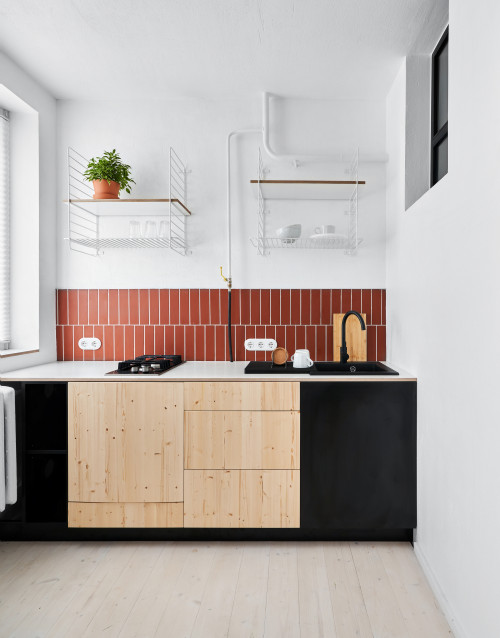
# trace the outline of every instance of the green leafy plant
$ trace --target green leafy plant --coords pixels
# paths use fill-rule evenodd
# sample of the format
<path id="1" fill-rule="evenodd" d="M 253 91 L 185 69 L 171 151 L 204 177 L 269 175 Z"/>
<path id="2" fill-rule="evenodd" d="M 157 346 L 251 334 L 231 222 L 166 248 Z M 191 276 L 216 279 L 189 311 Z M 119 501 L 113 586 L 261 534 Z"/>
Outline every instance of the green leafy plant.
<path id="1" fill-rule="evenodd" d="M 131 177 L 131 167 L 123 163 L 119 154 L 114 150 L 103 153 L 102 157 L 92 158 L 89 162 L 86 170 L 84 174 L 85 178 L 89 181 L 98 180 L 106 180 L 108 184 L 112 181 L 119 183 L 120 189 L 130 193 L 131 189 L 131 184 L 136 182 Z"/>

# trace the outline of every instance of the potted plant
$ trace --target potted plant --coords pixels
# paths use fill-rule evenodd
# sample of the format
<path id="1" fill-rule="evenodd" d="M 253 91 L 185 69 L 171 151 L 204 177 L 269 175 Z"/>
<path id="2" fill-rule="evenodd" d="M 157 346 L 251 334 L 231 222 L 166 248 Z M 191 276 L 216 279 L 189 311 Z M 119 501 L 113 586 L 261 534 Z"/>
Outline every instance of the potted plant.
<path id="1" fill-rule="evenodd" d="M 131 177 L 130 166 L 123 163 L 118 153 L 114 150 L 103 153 L 102 157 L 92 158 L 89 162 L 86 170 L 84 176 L 87 180 L 93 182 L 94 190 L 93 199 L 118 199 L 120 190 L 124 190 L 129 194 L 131 189 L 131 184 L 136 182 Z"/>

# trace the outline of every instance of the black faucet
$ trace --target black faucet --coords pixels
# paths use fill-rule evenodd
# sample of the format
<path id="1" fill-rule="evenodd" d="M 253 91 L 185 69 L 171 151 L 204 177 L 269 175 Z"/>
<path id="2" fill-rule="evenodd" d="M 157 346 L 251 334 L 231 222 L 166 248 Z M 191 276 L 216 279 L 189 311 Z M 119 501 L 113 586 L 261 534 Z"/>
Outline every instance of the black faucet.
<path id="1" fill-rule="evenodd" d="M 350 310 L 344 316 L 342 320 L 342 324 L 341 328 L 342 334 L 340 352 L 340 359 L 341 363 L 347 363 L 349 356 L 346 345 L 346 338 L 345 334 L 346 326 L 346 321 L 350 315 L 355 315 L 358 319 L 361 325 L 361 330 L 366 330 L 365 322 L 362 316 L 356 311 Z"/>

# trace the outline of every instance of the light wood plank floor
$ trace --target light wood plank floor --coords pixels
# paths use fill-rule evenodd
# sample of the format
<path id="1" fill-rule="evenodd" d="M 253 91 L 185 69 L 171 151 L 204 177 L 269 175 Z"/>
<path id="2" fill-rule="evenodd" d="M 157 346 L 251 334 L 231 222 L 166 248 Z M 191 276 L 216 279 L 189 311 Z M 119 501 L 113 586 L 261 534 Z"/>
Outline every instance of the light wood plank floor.
<path id="1" fill-rule="evenodd" d="M 81 543 L 0 543 L 0 638 L 84 638 L 90 636 L 130 638 L 186 638 L 190 637 L 269 638 L 450 638 L 452 634 L 417 562 L 411 545 L 404 543 L 306 542 L 298 543 L 193 543 L 189 542 Z"/>

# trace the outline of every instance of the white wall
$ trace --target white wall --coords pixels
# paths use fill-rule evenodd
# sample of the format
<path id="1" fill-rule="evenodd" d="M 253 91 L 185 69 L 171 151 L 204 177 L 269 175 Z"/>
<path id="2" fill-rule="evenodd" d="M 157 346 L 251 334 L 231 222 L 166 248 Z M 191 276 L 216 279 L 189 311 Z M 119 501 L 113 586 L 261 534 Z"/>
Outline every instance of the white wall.
<path id="1" fill-rule="evenodd" d="M 440 595 L 458 637 L 495 638 L 499 635 L 498 602 L 498 576 L 500 565 L 498 547 L 500 476 L 499 464 L 500 436 L 498 401 L 500 372 L 495 362 L 500 350 L 500 336 L 496 325 L 500 311 L 499 275 L 500 271 L 498 188 L 500 165 L 500 86 L 494 79 L 500 76 L 499 4 L 493 0 L 476 3 L 450 3 L 449 174 L 405 212 L 404 183 L 405 67 L 401 70 L 387 99 L 388 187 L 387 197 L 388 219 L 387 276 L 388 299 L 388 359 L 418 374 L 418 440 L 419 500 L 416 551 Z"/>
<path id="2" fill-rule="evenodd" d="M 226 267 L 225 232 L 226 192 L 226 136 L 233 129 L 262 126 L 260 95 L 253 100 L 88 101 L 62 101 L 58 103 L 58 186 L 59 198 L 58 251 L 58 287 L 223 287 L 218 266 Z M 131 197 L 166 197 L 168 192 L 168 147 L 172 145 L 191 170 L 188 183 L 188 200 L 194 215 L 188 220 L 188 240 L 193 254 L 186 258 L 161 250 L 109 251 L 97 259 L 70 251 L 67 240 L 67 211 L 61 200 L 66 199 L 66 151 L 69 144 L 89 158 L 115 147 L 132 167 L 136 183 Z M 362 165 L 360 177 L 368 183 L 360 205 L 359 234 L 364 240 L 357 257 L 345 256 L 342 251 L 274 251 L 268 258 L 259 257 L 249 241 L 257 226 L 257 204 L 248 180 L 257 177 L 259 136 L 238 137 L 234 144 L 232 169 L 234 178 L 233 279 L 234 287 L 385 287 L 385 164 Z M 275 100 L 271 113 L 273 146 L 281 152 L 321 153 L 358 146 L 365 152 L 383 153 L 385 149 L 385 102 L 364 101 Z M 317 224 L 334 223 L 340 232 L 346 227 L 345 204 L 326 202 L 274 202 L 270 203 L 269 233 L 283 224 L 302 222 L 304 234 L 311 234 Z M 342 166 L 309 165 L 294 169 L 291 164 L 267 162 L 272 171 L 267 177 L 277 179 L 347 179 Z"/>
<path id="3" fill-rule="evenodd" d="M 38 127 L 39 135 L 38 156 L 28 163 L 23 162 L 26 178 L 34 168 L 38 173 L 39 185 L 39 216 L 34 219 L 32 210 L 23 211 L 25 227 L 20 229 L 18 219 L 13 220 L 12 231 L 17 234 L 13 241 L 15 252 L 13 259 L 13 272 L 19 272 L 19 277 L 14 275 L 11 293 L 15 298 L 14 307 L 15 312 L 39 312 L 39 332 L 37 344 L 27 343 L 12 343 L 13 347 L 38 345 L 39 353 L 4 358 L 0 360 L 0 371 L 6 372 L 13 369 L 55 360 L 55 327 L 56 235 L 55 180 L 56 103 L 54 99 L 36 82 L 6 56 L 0 53 L 0 83 L 38 113 Z M 13 205 L 36 207 L 33 197 L 34 187 L 32 178 L 22 193 L 17 175 L 13 175 Z M 22 327 L 13 325 L 13 337 L 20 333 L 31 334 L 33 322 L 22 322 Z M 27 286 L 22 279 L 27 276 L 36 283 L 33 287 Z M 34 309 L 30 299 L 33 295 L 37 296 Z M 25 253 L 24 263 L 20 263 L 23 257 L 20 247 Z M 14 162 L 19 149 L 14 149 Z M 25 233 L 26 241 L 19 235 Z M 39 235 L 36 227 L 39 222 Z M 34 126 L 31 120 L 29 126 Z"/>

